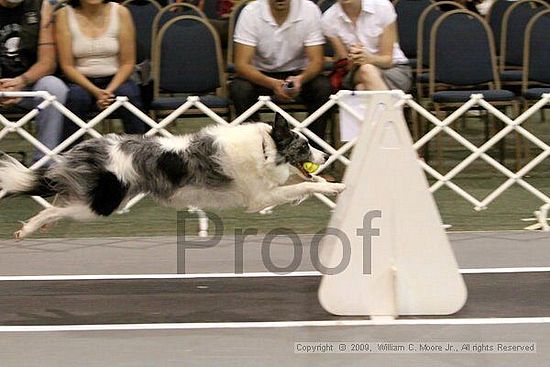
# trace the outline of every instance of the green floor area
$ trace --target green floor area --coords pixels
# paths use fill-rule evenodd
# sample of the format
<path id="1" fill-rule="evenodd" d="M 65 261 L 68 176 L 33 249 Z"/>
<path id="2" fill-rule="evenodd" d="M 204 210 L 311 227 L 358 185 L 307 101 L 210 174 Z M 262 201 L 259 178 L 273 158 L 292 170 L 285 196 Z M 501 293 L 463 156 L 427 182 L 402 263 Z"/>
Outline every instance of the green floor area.
<path id="1" fill-rule="evenodd" d="M 531 223 L 520 221 L 533 216 L 533 211 L 537 209 L 544 203 L 519 185 L 513 185 L 486 210 L 478 212 L 473 209 L 472 205 L 444 186 L 434 194 L 445 224 L 452 225 L 450 231 L 475 230 L 521 229 Z M 85 224 L 65 222 L 60 223 L 47 234 L 37 234 L 36 237 L 84 237 L 107 236 L 144 236 L 175 235 L 177 231 L 177 212 L 171 209 L 159 207 L 149 199 L 145 199 L 137 205 L 127 214 L 113 216 Z M 277 208 L 270 215 L 248 214 L 239 209 L 221 211 L 214 213 L 222 218 L 225 234 L 232 234 L 237 229 L 255 229 L 262 234 L 276 228 L 289 228 L 298 233 L 313 233 L 325 229 L 331 214 L 329 207 L 313 197 L 298 206 L 285 205 Z M 452 181 L 480 200 L 505 181 L 505 176 L 479 159 Z M 30 198 L 17 198 L 0 200 L 0 238 L 10 238 L 13 232 L 20 226 L 19 221 L 27 219 L 36 213 L 41 207 Z M 441 172 L 448 172 L 470 153 L 447 136 L 442 141 L 444 165 L 440 167 Z M 28 163 L 32 155 L 32 147 L 15 134 L 10 134 L 0 141 L 0 150 L 7 151 Z M 456 124 L 455 128 L 476 145 L 482 144 L 485 138 L 485 127 L 482 121 L 474 116 Z M 547 195 L 550 195 L 550 158 L 546 160 L 527 175 L 525 180 Z M 550 142 L 550 123 L 540 122 L 540 116 L 526 126 L 546 143 Z M 514 139 L 510 135 L 504 148 L 504 164 L 514 172 L 515 160 L 515 148 Z M 204 120 L 200 120 L 177 125 L 173 132 L 180 133 L 195 131 L 206 124 Z M 430 148 L 430 164 L 437 168 L 436 153 L 436 143 L 431 143 Z M 530 160 L 542 151 L 529 143 L 528 148 Z M 501 159 L 500 145 L 487 153 L 496 159 Z M 187 225 L 188 231 L 194 232 L 197 225 L 195 221 L 188 221 Z M 333 171 L 337 173 L 342 170 L 340 166 Z M 115 124 L 115 131 L 121 128 Z"/>
<path id="2" fill-rule="evenodd" d="M 470 204 L 448 189 L 441 189 L 435 195 L 444 223 L 452 225 L 450 231 L 477 230 L 521 229 L 530 224 L 520 220 L 532 216 L 533 211 L 541 205 L 540 201 L 519 186 L 513 186 L 484 211 L 476 212 Z M 177 231 L 177 211 L 160 207 L 149 199 L 145 199 L 137 205 L 128 214 L 118 214 L 89 223 L 61 222 L 46 234 L 37 233 L 35 237 L 84 237 L 107 236 L 144 236 L 175 235 Z M 213 212 L 222 219 L 224 234 L 233 234 L 236 229 L 253 229 L 263 234 L 277 228 L 291 229 L 296 233 L 314 233 L 323 229 L 328 223 L 331 213 L 327 206 L 313 197 L 298 206 L 287 205 L 276 208 L 271 215 L 249 214 L 237 209 Z M 0 204 L 0 238 L 10 238 L 12 233 L 21 225 L 17 222 L 26 219 L 35 214 L 41 207 L 30 198 L 4 199 Z M 482 197 L 503 180 L 492 178 L 458 180 L 455 182 L 476 197 Z M 528 180 L 536 187 L 550 193 L 550 178 Z M 186 227 L 190 234 L 194 233 L 198 225 L 196 221 L 191 218 L 186 221 Z"/>

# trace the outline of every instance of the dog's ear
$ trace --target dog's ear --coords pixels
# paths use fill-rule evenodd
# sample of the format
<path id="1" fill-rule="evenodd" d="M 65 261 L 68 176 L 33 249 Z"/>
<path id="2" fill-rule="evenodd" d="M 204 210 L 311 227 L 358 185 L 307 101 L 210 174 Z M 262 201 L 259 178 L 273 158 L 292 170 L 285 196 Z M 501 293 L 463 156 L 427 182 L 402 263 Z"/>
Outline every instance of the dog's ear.
<path id="1" fill-rule="evenodd" d="M 275 119 L 273 123 L 272 133 L 271 134 L 273 138 L 276 142 L 285 140 L 291 137 L 291 131 L 290 127 L 288 123 L 281 115 L 277 114 L 276 113 L 275 118 Z"/>

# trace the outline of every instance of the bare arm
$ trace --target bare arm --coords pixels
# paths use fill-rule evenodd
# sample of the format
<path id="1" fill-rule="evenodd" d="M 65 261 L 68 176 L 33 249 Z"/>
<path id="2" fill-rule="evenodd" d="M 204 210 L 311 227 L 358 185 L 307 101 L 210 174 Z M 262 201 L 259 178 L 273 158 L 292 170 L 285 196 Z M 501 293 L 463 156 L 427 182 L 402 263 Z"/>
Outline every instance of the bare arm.
<path id="1" fill-rule="evenodd" d="M 235 43 L 234 55 L 236 73 L 241 77 L 253 83 L 273 90 L 275 86 L 280 83 L 280 80 L 272 78 L 264 74 L 255 67 L 251 62 L 256 51 L 255 47 L 239 43 Z"/>
<path id="2" fill-rule="evenodd" d="M 327 36 L 328 41 L 330 42 L 335 54 L 335 58 L 336 60 L 345 59 L 348 57 L 348 52 L 347 48 L 344 43 L 343 43 L 339 37 L 331 37 Z"/>
<path id="3" fill-rule="evenodd" d="M 309 46 L 305 47 L 305 52 L 309 62 L 306 68 L 299 75 L 295 76 L 288 77 L 287 80 L 294 82 L 294 88 L 292 92 L 293 96 L 300 92 L 303 84 L 314 78 L 322 71 L 324 60 L 324 45 L 316 45 L 314 46 Z"/>
<path id="4" fill-rule="evenodd" d="M 322 71 L 324 62 L 324 45 L 317 45 L 305 47 L 305 52 L 309 62 L 306 68 L 300 75 L 302 83 L 308 82 L 310 80 L 314 78 Z"/>
<path id="5" fill-rule="evenodd" d="M 30 68 L 20 75 L 14 78 L 9 78 L 1 79 L 1 90 L 10 91 L 20 91 L 24 89 L 26 85 L 33 84 L 39 79 L 54 72 L 56 65 L 56 53 L 54 40 L 53 25 L 51 21 L 52 13 L 51 5 L 44 0 L 41 11 L 41 22 L 39 34 L 37 53 L 37 60 Z M 17 103 L 19 98 L 2 99 L 2 104 L 8 104 Z"/>
<path id="6" fill-rule="evenodd" d="M 44 1 L 41 12 L 41 28 L 40 28 L 36 63 L 20 76 L 27 81 L 27 84 L 32 84 L 42 77 L 52 74 L 55 70 L 56 66 L 56 52 L 52 18 L 52 8 L 48 1 Z"/>
<path id="7" fill-rule="evenodd" d="M 395 22 L 386 27 L 383 31 L 380 37 L 378 54 L 372 54 L 360 49 L 357 47 L 350 47 L 351 60 L 357 65 L 370 64 L 383 68 L 389 68 L 393 66 L 393 47 L 395 42 L 397 42 L 397 28 Z"/>
<path id="8" fill-rule="evenodd" d="M 234 55 L 236 73 L 242 78 L 247 80 L 255 84 L 271 89 L 278 98 L 285 100 L 291 99 L 291 96 L 286 93 L 283 88 L 285 81 L 283 80 L 273 78 L 264 74 L 254 66 L 252 62 L 256 49 L 255 47 L 238 43 L 235 43 L 235 57 Z"/>
<path id="9" fill-rule="evenodd" d="M 135 32 L 134 24 L 129 10 L 123 6 L 118 6 L 120 23 L 119 44 L 119 69 L 109 84 L 106 89 L 109 93 L 113 93 L 117 88 L 127 80 L 134 71 L 136 59 Z"/>

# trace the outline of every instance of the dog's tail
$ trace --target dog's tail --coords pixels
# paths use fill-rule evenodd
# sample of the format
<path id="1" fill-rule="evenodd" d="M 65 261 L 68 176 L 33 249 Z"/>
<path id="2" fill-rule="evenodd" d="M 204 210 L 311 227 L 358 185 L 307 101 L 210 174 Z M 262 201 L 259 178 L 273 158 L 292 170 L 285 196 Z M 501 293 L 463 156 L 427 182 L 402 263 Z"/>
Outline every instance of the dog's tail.
<path id="1" fill-rule="evenodd" d="M 12 157 L 0 151 L 0 191 L 1 189 L 0 198 L 8 196 L 30 195 L 37 195 L 45 197 L 55 195 L 57 192 L 54 182 L 46 176 L 47 168 L 38 169 L 33 171 L 29 169 Z"/>

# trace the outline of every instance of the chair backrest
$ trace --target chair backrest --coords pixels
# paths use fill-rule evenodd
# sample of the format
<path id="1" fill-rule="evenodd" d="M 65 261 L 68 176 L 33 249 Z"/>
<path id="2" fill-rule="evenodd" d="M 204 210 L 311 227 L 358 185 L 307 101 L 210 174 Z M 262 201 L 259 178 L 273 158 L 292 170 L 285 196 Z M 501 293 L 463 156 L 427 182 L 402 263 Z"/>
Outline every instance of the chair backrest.
<path id="1" fill-rule="evenodd" d="M 181 3 L 173 3 L 168 5 L 164 7 L 158 12 L 153 21 L 151 28 L 151 55 L 153 55 L 156 39 L 158 35 L 160 28 L 170 20 L 183 15 L 190 15 L 199 17 L 207 19 L 205 14 L 196 6 L 192 4 L 183 2 Z"/>
<path id="2" fill-rule="evenodd" d="M 136 30 L 136 63 L 140 63 L 147 59 L 151 59 L 151 31 L 153 22 L 155 17 L 162 7 L 154 0 L 128 0 L 122 3 L 130 12 L 132 16 Z"/>
<path id="3" fill-rule="evenodd" d="M 440 7 L 442 6 L 450 8 L 465 9 L 464 6 L 457 2 L 453 1 L 440 1 L 429 5 L 422 11 L 418 20 L 417 33 L 416 35 L 417 39 L 417 51 L 416 55 L 417 59 L 417 74 L 420 74 L 429 68 L 430 34 L 433 26 L 437 19 L 445 13 Z"/>
<path id="4" fill-rule="evenodd" d="M 528 88 L 529 82 L 536 82 L 550 84 L 550 68 L 547 63 L 550 59 L 550 10 L 545 10 L 534 16 L 528 24 L 526 29 L 524 51 L 523 81 L 522 85 L 524 90 Z"/>
<path id="5" fill-rule="evenodd" d="M 500 45 L 500 70 L 501 72 L 510 67 L 521 67 L 523 62 L 524 37 L 527 24 L 532 17 L 541 11 L 549 8 L 548 4 L 541 0 L 521 0 L 516 2 L 505 11 L 502 22 Z"/>
<path id="6" fill-rule="evenodd" d="M 515 1 L 509 0 L 495 0 L 492 4 L 487 13 L 485 17 L 493 33 L 496 43 L 496 47 L 497 55 L 500 55 L 500 38 L 502 25 L 502 21 L 505 13 L 508 8 L 515 3 Z"/>
<path id="7" fill-rule="evenodd" d="M 397 15 L 398 36 L 400 47 L 409 59 L 413 59 L 417 57 L 417 43 L 418 21 L 420 16 L 425 8 L 432 4 L 431 0 L 396 0 L 393 2 Z"/>
<path id="8" fill-rule="evenodd" d="M 222 67 L 222 53 L 218 34 L 209 22 L 204 18 L 186 15 L 173 18 L 161 27 L 156 41 L 152 68 L 154 91 L 154 97 L 157 98 L 161 92 L 171 93 L 202 94 L 213 92 L 220 96 L 225 96 L 225 77 Z"/>
<path id="9" fill-rule="evenodd" d="M 434 94 L 436 82 L 457 86 L 469 86 L 492 83 L 495 89 L 500 88 L 500 80 L 497 70 L 495 49 L 493 36 L 489 26 L 483 18 L 477 14 L 464 9 L 449 11 L 438 18 L 431 31 L 430 50 L 430 94 Z"/>
<path id="10" fill-rule="evenodd" d="M 235 4 L 230 14 L 229 19 L 228 30 L 227 53 L 227 63 L 232 65 L 233 61 L 234 46 L 233 37 L 237 21 L 242 11 L 246 5 L 250 2 L 256 0 L 241 0 Z"/>
<path id="11" fill-rule="evenodd" d="M 204 3 L 203 10 L 205 14 L 208 19 L 219 19 L 217 4 L 217 0 L 204 0 Z"/>

